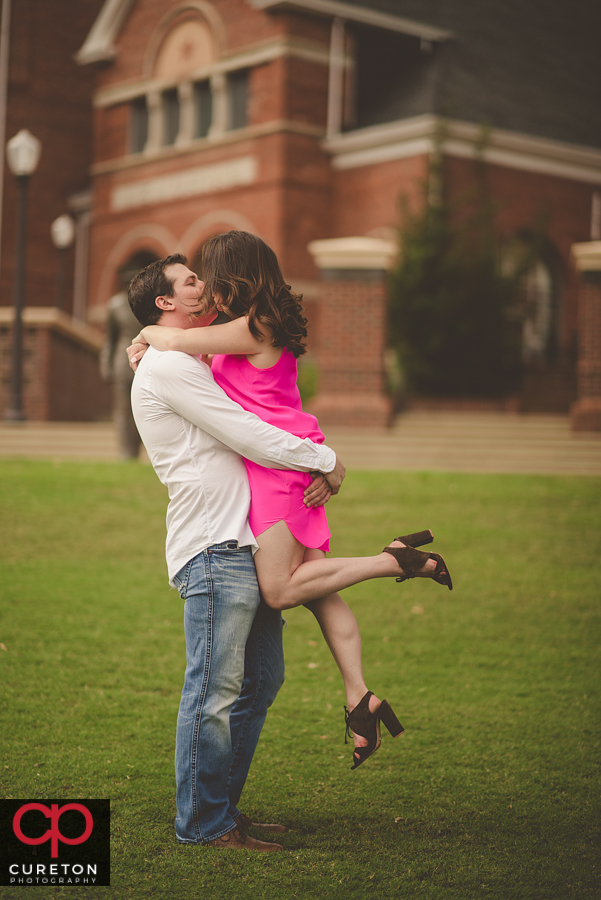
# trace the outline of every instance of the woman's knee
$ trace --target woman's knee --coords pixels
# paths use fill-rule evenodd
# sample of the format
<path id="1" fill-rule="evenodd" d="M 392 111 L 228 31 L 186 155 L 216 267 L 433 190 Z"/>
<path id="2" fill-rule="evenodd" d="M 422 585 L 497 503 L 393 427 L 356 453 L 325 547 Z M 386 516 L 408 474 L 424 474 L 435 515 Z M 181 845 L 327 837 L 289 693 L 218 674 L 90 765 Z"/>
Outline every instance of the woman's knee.
<path id="1" fill-rule="evenodd" d="M 281 611 L 287 608 L 285 604 L 285 597 L 282 591 L 261 588 L 261 593 L 266 605 L 270 607 L 271 609 Z"/>

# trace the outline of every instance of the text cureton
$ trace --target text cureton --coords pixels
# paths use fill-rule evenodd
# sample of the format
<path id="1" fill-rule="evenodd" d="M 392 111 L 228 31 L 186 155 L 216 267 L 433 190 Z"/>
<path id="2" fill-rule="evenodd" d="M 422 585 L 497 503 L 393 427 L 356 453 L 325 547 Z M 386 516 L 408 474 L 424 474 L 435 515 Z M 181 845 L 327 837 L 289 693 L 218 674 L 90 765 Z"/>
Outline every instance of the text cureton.
<path id="1" fill-rule="evenodd" d="M 85 865 L 77 864 L 64 864 L 52 863 L 48 865 L 44 864 L 13 864 L 9 866 L 9 871 L 11 875 L 24 875 L 28 876 L 35 875 L 74 875 L 79 876 L 85 873 L 85 875 L 97 875 L 97 864 L 89 864 Z"/>

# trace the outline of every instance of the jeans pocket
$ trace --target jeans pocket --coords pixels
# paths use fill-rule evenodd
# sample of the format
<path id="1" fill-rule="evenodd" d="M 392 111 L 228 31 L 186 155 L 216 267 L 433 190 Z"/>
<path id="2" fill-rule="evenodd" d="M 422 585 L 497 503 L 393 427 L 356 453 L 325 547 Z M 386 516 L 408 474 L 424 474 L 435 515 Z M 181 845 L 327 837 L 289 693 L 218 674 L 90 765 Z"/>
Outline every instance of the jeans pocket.
<path id="1" fill-rule="evenodd" d="M 182 599 L 185 599 L 185 595 L 187 591 L 192 563 L 192 559 L 189 562 L 185 564 L 173 578 L 173 583 Z"/>

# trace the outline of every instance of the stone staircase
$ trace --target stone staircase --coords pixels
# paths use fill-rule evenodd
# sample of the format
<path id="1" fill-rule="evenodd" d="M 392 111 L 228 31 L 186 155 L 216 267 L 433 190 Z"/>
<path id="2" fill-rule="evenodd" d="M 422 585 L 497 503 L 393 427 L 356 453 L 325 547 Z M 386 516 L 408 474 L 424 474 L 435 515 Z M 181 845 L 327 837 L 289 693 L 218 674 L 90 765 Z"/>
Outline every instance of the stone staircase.
<path id="1" fill-rule="evenodd" d="M 377 433 L 338 429 L 328 431 L 325 438 L 349 468 L 396 469 L 430 469 L 451 471 L 478 472 L 601 475 L 601 433 L 571 433 L 567 416 L 553 415 L 530 415 L 484 412 L 440 412 L 410 411 L 399 416 L 390 430 Z"/>
<path id="2" fill-rule="evenodd" d="M 326 439 L 350 469 L 431 470 L 470 472 L 525 473 L 601 476 L 601 433 L 571 433 L 567 415 L 532 415 L 486 412 L 409 411 L 397 417 L 392 428 L 387 430 L 328 429 Z M 0 457 L 103 461 L 119 461 L 119 447 L 112 423 L 25 423 L 0 423 Z M 139 459 L 148 462 L 143 449 Z"/>

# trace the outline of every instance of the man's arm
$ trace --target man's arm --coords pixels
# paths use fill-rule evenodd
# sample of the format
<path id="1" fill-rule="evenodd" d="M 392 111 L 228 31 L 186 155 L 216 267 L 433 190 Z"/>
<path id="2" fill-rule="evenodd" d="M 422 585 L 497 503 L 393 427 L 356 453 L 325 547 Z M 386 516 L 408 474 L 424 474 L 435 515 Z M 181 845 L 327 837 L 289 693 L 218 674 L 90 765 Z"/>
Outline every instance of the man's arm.
<path id="1" fill-rule="evenodd" d="M 208 366 L 192 356 L 177 352 L 164 352 L 153 364 L 153 389 L 165 404 L 183 418 L 210 434 L 243 456 L 265 467 L 306 471 L 318 471 L 326 475 L 333 493 L 338 493 L 346 470 L 331 448 L 290 434 L 263 421 L 229 398 L 216 383 Z"/>

